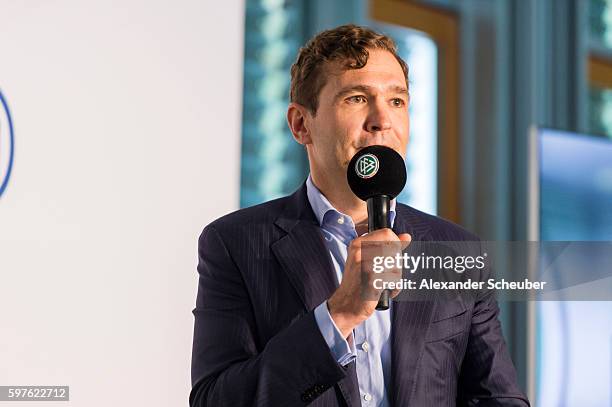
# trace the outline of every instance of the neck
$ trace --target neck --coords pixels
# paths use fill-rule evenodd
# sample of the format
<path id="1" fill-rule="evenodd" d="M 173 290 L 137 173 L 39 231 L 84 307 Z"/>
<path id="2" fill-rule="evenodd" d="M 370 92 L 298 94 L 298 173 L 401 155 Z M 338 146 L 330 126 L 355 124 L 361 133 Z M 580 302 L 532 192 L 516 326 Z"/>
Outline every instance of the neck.
<path id="1" fill-rule="evenodd" d="M 346 181 L 336 182 L 332 181 L 333 177 L 324 177 L 313 171 L 311 175 L 313 183 L 322 193 L 335 209 L 351 217 L 356 226 L 361 226 L 365 224 L 366 230 L 368 217 L 366 203 L 353 194 Z"/>

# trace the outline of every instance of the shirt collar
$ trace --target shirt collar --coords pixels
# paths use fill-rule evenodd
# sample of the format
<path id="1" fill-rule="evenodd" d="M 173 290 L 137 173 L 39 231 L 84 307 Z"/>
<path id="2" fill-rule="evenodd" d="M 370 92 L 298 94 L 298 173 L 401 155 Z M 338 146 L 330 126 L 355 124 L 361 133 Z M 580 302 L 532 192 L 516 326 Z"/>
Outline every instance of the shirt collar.
<path id="1" fill-rule="evenodd" d="M 334 217 L 335 221 L 343 216 L 345 220 L 344 224 L 351 227 L 354 231 L 355 226 L 351 217 L 336 210 L 328 200 L 313 183 L 310 174 L 306 182 L 307 194 L 308 199 L 319 224 L 322 228 L 326 222 L 327 223 L 330 217 Z M 396 213 L 395 209 L 396 207 L 396 199 L 392 199 L 390 202 L 389 218 L 391 227 L 393 226 Z"/>

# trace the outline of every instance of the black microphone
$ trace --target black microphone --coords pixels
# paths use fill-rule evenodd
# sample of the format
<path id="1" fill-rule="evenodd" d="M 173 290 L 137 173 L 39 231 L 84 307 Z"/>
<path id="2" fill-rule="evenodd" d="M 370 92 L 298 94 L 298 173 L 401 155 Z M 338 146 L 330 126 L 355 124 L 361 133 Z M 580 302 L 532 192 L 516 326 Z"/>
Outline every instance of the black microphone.
<path id="1" fill-rule="evenodd" d="M 369 232 L 379 229 L 390 227 L 388 218 L 390 201 L 398 195 L 404 187 L 406 182 L 406 170 L 404 161 L 401 155 L 394 150 L 384 146 L 375 145 L 360 150 L 351 160 L 348 166 L 347 173 L 348 184 L 355 195 L 361 199 L 367 202 L 368 220 L 368 228 Z M 382 291 L 376 310 L 387 310 L 389 306 L 389 290 L 386 289 Z"/>

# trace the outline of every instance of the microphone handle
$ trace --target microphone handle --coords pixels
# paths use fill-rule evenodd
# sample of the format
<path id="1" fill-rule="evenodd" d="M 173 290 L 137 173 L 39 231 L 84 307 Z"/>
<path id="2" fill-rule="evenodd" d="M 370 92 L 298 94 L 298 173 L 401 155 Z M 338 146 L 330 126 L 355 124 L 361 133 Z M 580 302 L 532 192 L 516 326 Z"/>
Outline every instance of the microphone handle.
<path id="1" fill-rule="evenodd" d="M 386 195 L 377 195 L 367 199 L 368 225 L 369 232 L 379 229 L 385 228 L 389 228 L 390 197 Z M 389 310 L 390 290 L 386 289 L 381 292 L 379 300 L 376 307 L 376 310 Z"/>

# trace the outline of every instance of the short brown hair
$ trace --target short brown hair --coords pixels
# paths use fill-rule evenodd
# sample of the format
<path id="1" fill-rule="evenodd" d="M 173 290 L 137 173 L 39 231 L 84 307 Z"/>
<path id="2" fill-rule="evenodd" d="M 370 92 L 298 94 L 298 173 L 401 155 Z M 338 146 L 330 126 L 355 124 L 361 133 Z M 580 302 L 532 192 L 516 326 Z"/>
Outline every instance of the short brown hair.
<path id="1" fill-rule="evenodd" d="M 390 37 L 376 32 L 366 27 L 351 24 L 341 26 L 319 33 L 300 49 L 296 60 L 291 69 L 290 101 L 298 103 L 309 109 L 314 115 L 318 107 L 318 94 L 325 84 L 324 69 L 327 62 L 340 62 L 345 69 L 360 69 L 366 65 L 369 55 L 368 49 L 380 49 L 390 52 L 396 58 L 402 69 L 408 86 L 408 66 L 397 53 L 397 48 L 395 43 Z"/>

